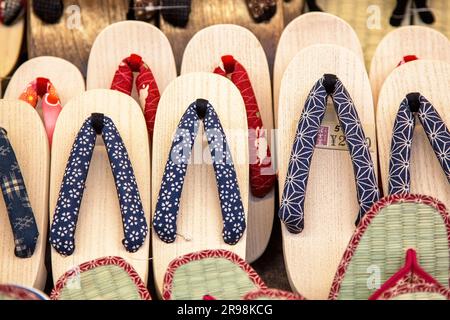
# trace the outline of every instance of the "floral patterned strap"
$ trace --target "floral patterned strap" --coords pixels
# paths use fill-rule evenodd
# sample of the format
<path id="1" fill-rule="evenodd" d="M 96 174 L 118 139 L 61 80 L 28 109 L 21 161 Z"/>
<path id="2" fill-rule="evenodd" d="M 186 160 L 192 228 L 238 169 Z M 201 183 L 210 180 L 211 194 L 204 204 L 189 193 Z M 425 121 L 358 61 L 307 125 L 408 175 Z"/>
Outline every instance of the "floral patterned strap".
<path id="1" fill-rule="evenodd" d="M 244 101 L 246 110 L 249 133 L 250 181 L 250 185 L 252 193 L 255 197 L 263 198 L 270 192 L 274 185 L 277 178 L 272 168 L 271 154 L 266 135 L 266 130 L 263 126 L 261 115 L 253 88 L 251 84 L 250 79 L 246 70 L 232 55 L 226 55 L 222 57 L 224 69 L 217 67 L 214 71 L 214 73 L 222 75 L 226 77 L 230 75 L 230 80 L 234 83 L 239 90 Z"/>
<path id="2" fill-rule="evenodd" d="M 111 89 L 119 91 L 131 96 L 133 85 L 133 72 L 138 72 L 138 75 L 135 80 L 141 106 L 143 107 L 144 116 L 146 121 L 148 133 L 150 138 L 152 137 L 157 107 L 159 102 L 160 96 L 159 90 L 156 81 L 152 72 L 148 65 L 144 62 L 140 56 L 136 54 L 132 54 L 123 60 L 116 71 L 111 85 Z"/>
<path id="3" fill-rule="evenodd" d="M 44 124 L 46 130 L 50 145 L 52 144 L 52 138 L 58 116 L 62 109 L 61 103 L 55 88 L 48 78 L 37 77 L 34 81 L 30 82 L 22 94 L 20 95 L 19 99 L 29 103 L 34 108 L 36 108 L 40 97 L 42 102 L 41 101 Z"/>
<path id="4" fill-rule="evenodd" d="M 279 211 L 279 216 L 291 233 L 300 233 L 304 227 L 304 203 L 309 171 L 317 137 L 326 109 L 328 95 L 332 96 L 334 106 L 346 139 L 353 165 L 357 189 L 358 200 L 360 207 L 356 223 L 357 225 L 365 213 L 379 198 L 379 192 L 373 164 L 367 141 L 355 107 L 349 94 L 341 82 L 335 75 L 325 74 L 314 86 L 308 96 L 298 126 L 290 158 Z"/>
<path id="5" fill-rule="evenodd" d="M 223 221 L 223 230 L 222 234 L 224 242 L 231 245 L 237 243 L 242 236 L 246 227 L 245 216 L 235 169 L 225 134 L 219 119 L 212 105 L 207 100 L 199 99 L 190 105 L 179 122 L 162 179 L 153 222 L 153 227 L 161 240 L 168 243 L 175 241 L 177 229 L 177 219 L 184 180 L 193 145 L 199 128 L 199 121 L 203 120 L 204 127 L 213 163 L 221 206 Z"/>
<path id="6" fill-rule="evenodd" d="M 28 258 L 32 256 L 34 252 L 39 234 L 33 211 L 30 204 L 25 184 L 15 153 L 4 129 L 0 127 L 0 185 L 12 230 L 15 248 L 15 255 L 20 258 Z"/>
<path id="7" fill-rule="evenodd" d="M 146 239 L 148 229 L 135 176 L 126 148 L 116 127 L 111 119 L 101 114 L 94 113 L 85 121 L 78 134 L 73 145 L 65 171 L 50 231 L 50 243 L 58 253 L 67 256 L 73 254 L 75 247 L 75 231 L 86 180 L 96 140 L 96 134 L 101 134 L 105 144 L 115 183 L 121 211 L 125 238 L 122 242 L 127 251 L 134 252 L 140 248 Z"/>
<path id="8" fill-rule="evenodd" d="M 444 122 L 431 103 L 419 93 L 409 93 L 403 100 L 400 105 L 394 125 L 391 145 L 389 171 L 389 194 L 410 193 L 410 164 L 411 152 L 415 123 L 415 114 L 417 114 L 420 121 L 438 160 L 450 184 L 450 133 Z"/>

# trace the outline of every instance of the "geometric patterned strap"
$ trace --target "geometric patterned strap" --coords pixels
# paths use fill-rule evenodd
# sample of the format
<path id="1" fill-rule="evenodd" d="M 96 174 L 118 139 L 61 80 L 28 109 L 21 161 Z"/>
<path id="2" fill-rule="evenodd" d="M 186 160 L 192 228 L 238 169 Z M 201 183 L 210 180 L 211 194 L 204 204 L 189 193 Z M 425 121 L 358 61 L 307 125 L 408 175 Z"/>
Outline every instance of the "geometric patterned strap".
<path id="1" fill-rule="evenodd" d="M 198 132 L 200 119 L 202 120 L 211 155 L 221 207 L 223 223 L 222 237 L 225 243 L 232 245 L 237 243 L 242 236 L 246 227 L 245 216 L 236 174 L 233 162 L 225 134 L 219 119 L 212 105 L 207 100 L 199 99 L 190 105 L 178 124 L 178 128 L 175 134 L 163 175 L 152 226 L 161 240 L 168 243 L 174 242 L 177 234 L 177 219 L 185 176 L 193 145 Z"/>
<path id="2" fill-rule="evenodd" d="M 49 80 L 45 78 L 40 77 L 29 83 L 24 91 L 20 95 L 19 99 L 24 101 L 31 105 L 35 109 L 38 103 L 38 99 L 41 98 L 41 102 L 44 124 L 49 141 L 51 147 L 53 133 L 58 116 L 62 109 L 61 103 L 55 88 Z"/>
<path id="3" fill-rule="evenodd" d="M 389 194 L 410 193 L 410 166 L 411 150 L 415 125 L 415 116 L 417 113 L 419 119 L 437 158 L 450 184 L 450 133 L 444 122 L 431 103 L 419 93 L 409 93 L 403 100 L 400 105 L 394 125 L 391 144 L 389 170 Z"/>
<path id="4" fill-rule="evenodd" d="M 263 126 L 261 115 L 252 85 L 246 69 L 231 55 L 223 55 L 222 60 L 224 69 L 217 67 L 214 71 L 214 73 L 227 77 L 227 75 L 239 90 L 244 101 L 246 110 L 249 133 L 250 183 L 252 194 L 256 197 L 262 198 L 270 192 L 274 185 L 277 177 L 272 168 L 270 147 L 267 142 L 266 130 Z"/>
<path id="5" fill-rule="evenodd" d="M 318 80 L 310 92 L 307 99 L 299 121 L 290 158 L 279 211 L 279 217 L 291 233 L 300 233 L 304 227 L 304 204 L 310 167 L 318 133 L 326 110 L 327 98 L 330 94 L 340 123 L 343 130 L 351 157 L 356 182 L 358 202 L 360 207 L 356 223 L 357 225 L 365 213 L 379 198 L 379 192 L 373 164 L 366 138 L 355 107 L 349 94 L 341 82 L 335 75 L 327 74 Z"/>
<path id="6" fill-rule="evenodd" d="M 148 66 L 138 54 L 132 54 L 121 62 L 112 80 L 111 89 L 119 91 L 131 96 L 133 85 L 133 72 L 137 72 L 138 74 L 135 81 L 137 91 L 146 122 L 148 133 L 151 140 L 152 137 L 156 113 L 160 95 L 157 84 L 152 72 Z"/>
<path id="7" fill-rule="evenodd" d="M 50 231 L 50 243 L 58 253 L 68 257 L 74 252 L 75 246 L 74 236 L 87 176 L 96 140 L 97 134 L 101 134 L 105 145 L 114 179 L 121 212 L 124 234 L 123 245 L 128 252 L 135 252 L 142 246 L 148 233 L 148 229 L 136 180 L 132 166 L 126 148 L 118 131 L 112 120 L 102 114 L 93 113 L 84 123 L 76 137 L 66 167 Z"/>
<path id="8" fill-rule="evenodd" d="M 27 258 L 32 256 L 34 252 L 39 234 L 33 212 L 30 204 L 23 177 L 14 151 L 7 136 L 6 130 L 0 127 L 0 185 L 8 215 L 14 239 L 15 249 L 15 255 L 20 258 Z"/>

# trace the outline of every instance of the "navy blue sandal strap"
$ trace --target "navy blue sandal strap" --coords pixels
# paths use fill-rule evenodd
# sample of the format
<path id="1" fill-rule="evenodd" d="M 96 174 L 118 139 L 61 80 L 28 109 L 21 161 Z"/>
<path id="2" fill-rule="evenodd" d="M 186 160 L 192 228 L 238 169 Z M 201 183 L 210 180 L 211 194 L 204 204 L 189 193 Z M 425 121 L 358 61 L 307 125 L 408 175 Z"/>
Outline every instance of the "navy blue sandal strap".
<path id="1" fill-rule="evenodd" d="M 231 245 L 237 243 L 242 236 L 246 227 L 244 210 L 235 170 L 225 134 L 219 119 L 212 105 L 207 100 L 199 99 L 190 105 L 179 122 L 177 131 L 174 137 L 162 180 L 153 221 L 153 227 L 161 240 L 168 243 L 174 242 L 177 234 L 177 217 L 179 209 L 181 195 L 187 168 L 192 149 L 199 127 L 200 120 L 202 119 L 213 163 L 221 206 L 223 222 L 223 230 L 222 234 L 224 242 Z"/>
<path id="2" fill-rule="evenodd" d="M 365 213 L 380 196 L 372 160 L 366 138 L 355 107 L 349 94 L 341 82 L 335 75 L 325 74 L 314 86 L 310 92 L 307 99 L 299 121 L 290 158 L 279 211 L 279 217 L 291 233 L 300 233 L 304 227 L 304 204 L 310 167 L 318 133 L 326 110 L 327 97 L 331 95 L 337 115 L 344 133 L 352 161 L 356 182 L 358 202 L 360 207 L 356 222 L 357 225 Z"/>
<path id="3" fill-rule="evenodd" d="M 143 244 L 148 233 L 148 228 L 134 172 L 126 148 L 116 127 L 110 118 L 101 114 L 92 114 L 84 123 L 77 135 L 71 151 L 64 175 L 50 231 L 50 243 L 58 253 L 67 256 L 73 254 L 75 247 L 75 231 L 88 172 L 95 145 L 97 134 L 101 134 L 106 148 L 115 183 L 121 211 L 124 234 L 123 245 L 128 252 L 136 252 Z"/>
<path id="4" fill-rule="evenodd" d="M 417 114 L 419 120 L 425 132 L 437 158 L 450 184 L 450 133 L 442 119 L 431 103 L 423 96 L 419 93 L 410 93 L 402 101 L 399 108 L 394 125 L 391 145 L 389 169 L 389 194 L 393 194 L 410 193 L 410 162 L 415 124 L 415 115 Z"/>
<path id="5" fill-rule="evenodd" d="M 0 184 L 12 231 L 15 244 L 15 255 L 20 258 L 28 258 L 32 256 L 34 252 L 39 234 L 35 219 L 28 196 L 24 180 L 16 156 L 8 138 L 6 130 L 0 127 Z"/>

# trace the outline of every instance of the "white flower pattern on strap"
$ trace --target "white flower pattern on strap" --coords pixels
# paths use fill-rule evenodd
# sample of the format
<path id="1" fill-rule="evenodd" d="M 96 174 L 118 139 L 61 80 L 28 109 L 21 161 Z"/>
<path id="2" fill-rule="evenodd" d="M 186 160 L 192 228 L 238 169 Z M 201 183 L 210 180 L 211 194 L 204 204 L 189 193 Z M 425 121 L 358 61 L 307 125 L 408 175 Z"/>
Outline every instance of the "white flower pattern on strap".
<path id="1" fill-rule="evenodd" d="M 73 254 L 75 247 L 75 230 L 89 167 L 97 136 L 90 116 L 82 126 L 76 138 L 71 151 L 61 186 L 59 195 L 50 232 L 50 242 L 57 252 L 67 256 Z M 144 242 L 148 233 L 148 228 L 133 169 L 125 146 L 116 127 L 110 118 L 103 116 L 103 127 L 101 132 L 107 151 L 109 160 L 116 186 L 124 228 L 124 237 L 123 244 L 127 251 L 134 252 L 138 250 Z"/>
<path id="2" fill-rule="evenodd" d="M 187 167 L 195 138 L 198 132 L 200 119 L 197 113 L 197 106 L 194 102 L 188 108 L 179 123 L 164 171 L 154 217 L 153 226 L 160 239 L 168 243 L 175 241 L 177 228 L 176 222 L 181 194 Z M 246 227 L 245 216 L 236 174 L 224 131 L 213 107 L 208 102 L 205 117 L 203 121 L 204 127 L 213 163 L 221 206 L 223 222 L 223 229 L 222 234 L 224 242 L 228 244 L 236 244 L 242 236 Z"/>

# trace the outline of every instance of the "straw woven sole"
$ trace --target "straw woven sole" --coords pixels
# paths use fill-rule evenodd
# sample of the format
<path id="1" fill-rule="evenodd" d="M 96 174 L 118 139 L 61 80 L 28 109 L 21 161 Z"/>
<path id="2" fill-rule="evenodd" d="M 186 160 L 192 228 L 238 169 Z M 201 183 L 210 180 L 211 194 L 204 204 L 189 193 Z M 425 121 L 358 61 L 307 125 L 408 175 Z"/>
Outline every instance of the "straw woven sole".
<path id="1" fill-rule="evenodd" d="M 266 289 L 266 285 L 252 268 L 241 258 L 237 255 L 227 250 L 205 250 L 193 253 L 182 256 L 174 260 L 170 263 L 164 278 L 163 300 L 201 300 L 205 295 L 209 295 L 219 300 L 241 299 L 246 293 L 262 289 Z"/>
<path id="2" fill-rule="evenodd" d="M 51 299 L 56 300 L 151 300 L 150 295 L 144 283 L 132 266 L 123 259 L 119 257 L 106 257 L 87 262 L 65 273 L 58 281 L 51 295 Z"/>
<path id="3" fill-rule="evenodd" d="M 405 251 L 409 248 L 413 248 L 418 252 L 420 265 L 435 279 L 440 283 L 448 286 L 449 278 L 450 216 L 443 203 L 427 196 L 417 195 L 392 195 L 382 199 L 375 204 L 364 217 L 354 234 L 339 266 L 330 293 L 330 299 L 368 299 L 375 290 L 402 267 Z M 378 279 L 379 283 L 371 282 Z"/>

